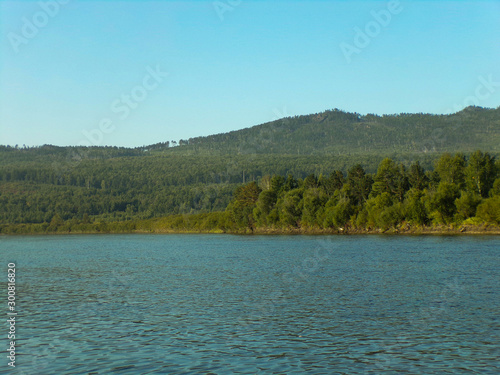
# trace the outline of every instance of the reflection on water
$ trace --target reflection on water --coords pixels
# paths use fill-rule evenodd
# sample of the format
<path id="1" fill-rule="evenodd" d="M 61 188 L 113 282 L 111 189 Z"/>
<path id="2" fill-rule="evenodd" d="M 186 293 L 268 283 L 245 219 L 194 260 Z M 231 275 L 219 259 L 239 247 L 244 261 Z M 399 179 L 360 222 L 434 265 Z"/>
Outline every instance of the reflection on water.
<path id="1" fill-rule="evenodd" d="M 18 331 L 16 368 L 12 374 L 289 374 L 388 374 L 499 373 L 499 259 L 500 239 L 496 237 L 255 236 L 196 235 L 89 235 L 85 236 L 0 237 L 0 254 L 4 270 L 9 261 L 17 264 Z M 0 374 L 8 371 L 6 360 L 0 366 Z"/>

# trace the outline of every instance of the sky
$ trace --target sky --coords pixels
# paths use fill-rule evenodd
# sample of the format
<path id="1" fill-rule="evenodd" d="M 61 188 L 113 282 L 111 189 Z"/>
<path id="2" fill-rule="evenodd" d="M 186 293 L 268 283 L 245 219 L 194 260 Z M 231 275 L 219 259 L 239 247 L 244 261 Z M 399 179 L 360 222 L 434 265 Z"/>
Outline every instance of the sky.
<path id="1" fill-rule="evenodd" d="M 384 114 L 419 112 L 428 113 L 453 113 L 469 105 L 496 108 L 500 105 L 500 1 L 271 1 L 231 0 L 209 1 L 107 1 L 44 0 L 40 1 L 0 1 L 0 144 L 25 146 L 54 145 L 104 145 L 134 147 L 237 130 L 289 116 L 310 114 L 336 108 L 350 112 Z"/>

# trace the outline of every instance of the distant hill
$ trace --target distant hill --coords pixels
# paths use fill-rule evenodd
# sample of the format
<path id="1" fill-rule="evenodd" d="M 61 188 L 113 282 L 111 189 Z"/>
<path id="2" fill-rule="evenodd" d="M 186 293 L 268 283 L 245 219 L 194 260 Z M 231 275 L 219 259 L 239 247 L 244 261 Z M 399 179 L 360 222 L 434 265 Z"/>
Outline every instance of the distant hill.
<path id="1" fill-rule="evenodd" d="M 334 110 L 310 115 L 287 118 L 233 132 L 179 141 L 180 146 L 172 147 L 166 142 L 135 148 L 111 147 L 60 147 L 48 145 L 28 148 L 0 146 L 0 223 L 35 223 L 50 222 L 56 214 L 65 220 L 75 218 L 82 220 L 85 214 L 100 220 L 117 220 L 155 217 L 175 213 L 211 212 L 225 209 L 235 188 L 242 183 L 260 180 L 263 176 L 277 174 L 284 176 L 291 174 L 298 178 L 304 178 L 310 174 L 327 176 L 336 169 L 345 172 L 359 162 L 368 173 L 375 173 L 382 158 L 388 157 L 407 166 L 418 160 L 425 169 L 431 169 L 435 160 L 444 152 L 468 154 L 478 149 L 496 156 L 500 155 L 500 109 L 486 109 L 478 107 L 470 107 L 452 115 L 408 114 L 381 116 L 350 113 Z"/>
<path id="2" fill-rule="evenodd" d="M 236 131 L 204 137 L 198 137 L 179 141 L 182 146 L 175 148 L 176 152 L 191 153 L 228 154 L 269 154 L 292 155 L 337 155 L 357 153 L 406 153 L 453 152 L 457 151 L 470 152 L 479 149 L 500 152 L 500 107 L 496 109 L 487 109 L 479 107 L 468 107 L 457 113 L 449 115 L 415 114 L 383 115 L 385 116 L 369 115 L 363 116 L 356 113 L 348 113 L 338 110 L 333 110 L 310 115 L 291 117 Z M 157 148 L 153 144 L 150 149 Z"/>
<path id="3" fill-rule="evenodd" d="M 413 114 L 385 115 L 381 116 L 369 114 L 364 116 L 354 113 L 343 112 L 337 109 L 309 115 L 289 117 L 244 129 L 202 137 L 197 137 L 179 141 L 175 148 L 169 141 L 136 148 L 114 147 L 60 147 L 49 145 L 25 149 L 17 149 L 12 147 L 0 146 L 0 161 L 29 161 L 35 158 L 67 159 L 69 154 L 77 158 L 102 159 L 121 157 L 134 157 L 160 153 L 164 154 L 205 155 L 246 155 L 250 154 L 291 155 L 315 155 L 344 156 L 354 154 L 412 154 L 412 155 L 449 152 L 461 152 L 468 153 L 478 149 L 494 153 L 500 153 L 500 107 L 493 109 L 478 107 L 467 107 L 461 111 L 451 115 Z"/>

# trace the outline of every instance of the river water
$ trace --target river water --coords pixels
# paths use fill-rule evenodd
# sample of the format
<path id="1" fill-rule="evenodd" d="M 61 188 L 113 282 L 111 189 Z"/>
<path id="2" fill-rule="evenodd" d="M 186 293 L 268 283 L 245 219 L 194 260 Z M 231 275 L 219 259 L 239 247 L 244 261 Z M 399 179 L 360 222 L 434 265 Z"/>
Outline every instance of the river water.
<path id="1" fill-rule="evenodd" d="M 133 235 L 77 235 L 0 237 L 0 256 L 4 277 L 4 302 L 0 311 L 7 321 L 7 268 L 9 263 L 16 263 L 16 368 L 8 367 L 8 322 L 4 327 L 0 373 L 21 374 L 387 374 L 499 374 L 500 236 L 263 236 L 203 235 Z"/>

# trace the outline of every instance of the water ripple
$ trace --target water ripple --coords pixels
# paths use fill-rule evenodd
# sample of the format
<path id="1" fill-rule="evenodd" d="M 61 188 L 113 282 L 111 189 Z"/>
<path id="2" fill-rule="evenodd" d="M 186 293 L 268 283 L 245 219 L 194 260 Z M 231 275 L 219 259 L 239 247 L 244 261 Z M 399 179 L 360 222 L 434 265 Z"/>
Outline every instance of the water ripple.
<path id="1" fill-rule="evenodd" d="M 1 238 L 0 249 L 3 265 L 16 258 L 19 319 L 18 323 L 17 356 L 18 365 L 12 374 L 378 374 L 499 373 L 499 310 L 500 240 L 496 237 L 396 237 L 220 236 L 130 235 L 90 236 L 46 236 L 39 242 L 36 236 Z"/>

